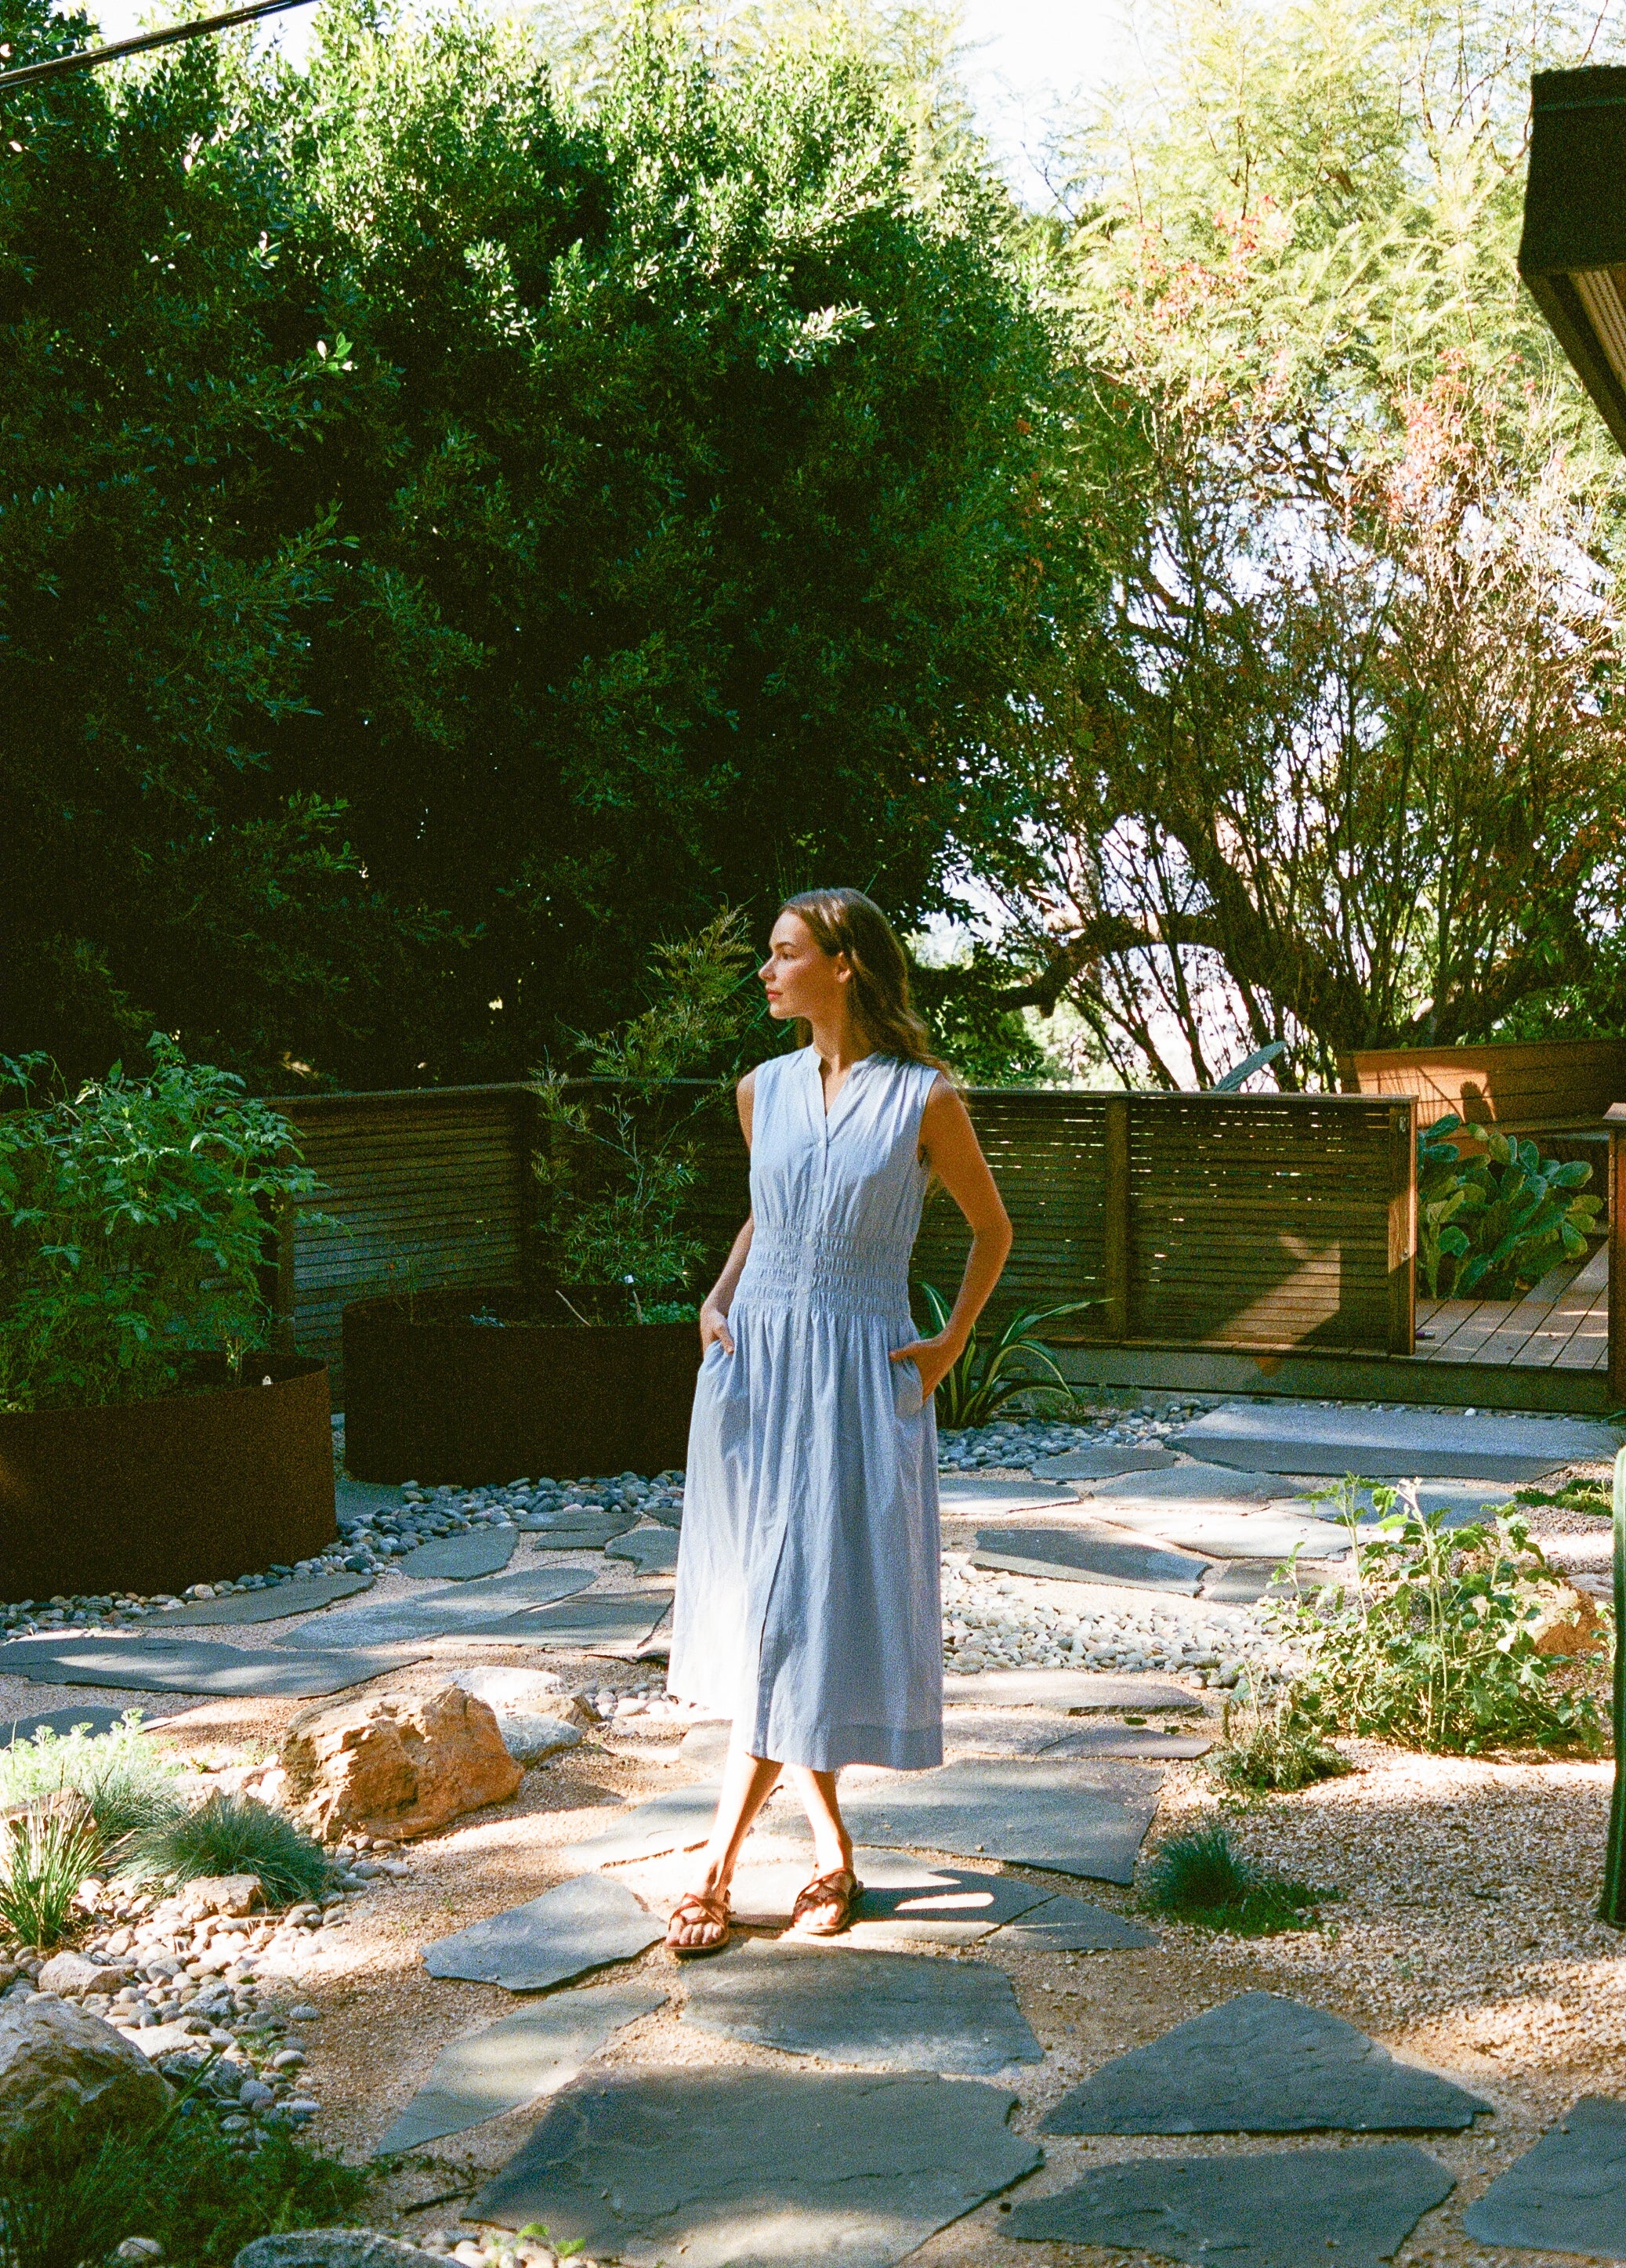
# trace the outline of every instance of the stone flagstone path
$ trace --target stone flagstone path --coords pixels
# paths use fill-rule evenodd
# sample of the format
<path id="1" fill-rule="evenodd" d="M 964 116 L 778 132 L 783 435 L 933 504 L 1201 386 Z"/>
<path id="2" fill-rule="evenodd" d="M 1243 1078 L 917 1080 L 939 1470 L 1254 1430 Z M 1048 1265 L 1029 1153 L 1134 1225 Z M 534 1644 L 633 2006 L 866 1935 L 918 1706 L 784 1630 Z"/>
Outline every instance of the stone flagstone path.
<path id="1" fill-rule="evenodd" d="M 1401 2062 L 1350 2023 L 1281 1996 L 1253 1991 L 1176 2027 L 1156 2042 L 1111 2060 L 1064 2097 L 1044 2121 L 1043 2132 L 1058 2134 L 1278 2133 L 1326 2130 L 1408 2132 L 1463 2129 L 1490 2105 L 1434 2073 Z"/>
<path id="2" fill-rule="evenodd" d="M 1081 1523 L 1067 1529 L 1012 1528 L 978 1530 L 973 1564 L 980 1568 L 1002 1569 L 1064 1580 L 1170 1591 L 1194 1597 L 1208 1570 L 1206 1560 L 1184 1551 L 1172 1551 L 1103 1526 Z"/>
<path id="3" fill-rule="evenodd" d="M 675 1571 L 679 1539 L 675 1529 L 650 1530 L 639 1529 L 612 1541 L 607 1547 L 607 1557 L 628 1561 L 635 1565 L 641 1575 L 670 1574 Z"/>
<path id="4" fill-rule="evenodd" d="M 474 2199 L 471 2213 L 511 2229 L 544 2220 L 552 2235 L 640 2268 L 893 2268 L 934 2234 L 1040 2164 L 1041 2152 L 1008 2125 L 1016 2097 L 984 2082 L 909 2075 L 680 2070 L 589 2075 L 556 2095 L 527 2145 Z"/>
<path id="5" fill-rule="evenodd" d="M 395 1562 L 400 1572 L 415 1579 L 431 1581 L 477 1580 L 503 1571 L 511 1558 L 517 1540 L 516 1529 L 491 1529 L 434 1540 L 414 1549 Z"/>
<path id="6" fill-rule="evenodd" d="M 120 1688 L 137 1691 L 175 1690 L 200 1694 L 312 1698 L 330 1695 L 411 1665 L 409 1651 L 309 1650 L 298 1653 L 251 1650 L 217 1643 L 143 1638 L 21 1639 L 0 1646 L 0 1675 L 18 1675 L 40 1683 Z"/>
<path id="7" fill-rule="evenodd" d="M 1337 2150 L 1141 2161 L 1100 2169 L 1071 2190 L 1016 2205 L 1007 2227 L 1017 2238 L 1122 2248 L 1193 2264 L 1195 2268 L 1326 2268 L 1330 2257 L 1342 2268 L 1373 2268 L 1392 2257 L 1424 2215 L 1452 2192 L 1454 2179 L 1438 2161 L 1414 2145 L 1398 2144 Z"/>
<path id="8" fill-rule="evenodd" d="M 334 1611 L 296 1627 L 276 1643 L 295 1652 L 341 1646 L 431 1642 L 443 1638 L 491 1638 L 502 1633 L 521 1611 L 536 1610 L 588 1588 L 594 1580 L 592 1571 L 543 1565 L 476 1579 L 460 1580 Z"/>
<path id="9" fill-rule="evenodd" d="M 1626 2102 L 1591 2095 L 1579 2100 L 1534 2148 L 1493 2182 L 1463 2214 L 1465 2232 L 1481 2243 L 1547 2250 L 1617 2260 L 1626 2257 Z"/>
<path id="10" fill-rule="evenodd" d="M 423 1969 L 472 2027 L 409 2069 L 419 2092 L 365 2146 L 414 2154 L 536 2102 L 536 2129 L 467 2212 L 511 2229 L 533 2220 L 632 2268 L 890 2268 L 951 2222 L 1037 2170 L 1042 2151 L 1009 2124 L 1014 2097 L 986 2080 L 1007 2070 L 1020 2087 L 1059 2161 L 977 2236 L 1110 2248 L 1231 2268 L 1376 2267 L 1451 2191 L 1451 2171 L 1412 2143 L 1158 2155 L 1156 2136 L 1465 2132 L 1488 2106 L 1447 2076 L 1399 2059 L 1341 2018 L 1277 1994 L 1242 1992 L 1125 2053 L 1094 2051 L 1060 2102 L 1046 2043 L 1059 2048 L 1105 1978 L 1152 1975 L 1159 1937 L 1134 1918 L 1058 1890 L 1059 1876 L 1129 1885 L 1168 1762 L 1199 1756 L 1210 1742 L 1195 1687 L 1235 1671 L 1170 1644 L 1183 1680 L 1084 1667 L 1019 1653 L 1028 1665 L 946 1675 L 945 1766 L 914 1776 L 858 1768 L 842 1778 L 865 1892 L 844 1940 L 774 1942 L 813 1864 L 806 1822 L 788 1793 L 766 1807 L 736 1877 L 737 1940 L 719 1960 L 678 1966 L 656 1949 L 666 1914 L 710 1826 L 725 1728 L 704 1724 L 661 1749 L 621 1730 L 609 1785 L 587 1778 L 571 1849 L 548 1843 L 543 1873 L 575 1870 L 537 1896 L 423 1947 Z M 0 1646 L 0 1661 L 36 1680 L 211 1696 L 313 1697 L 408 1667 L 447 1640 L 458 1678 L 516 1681 L 594 1699 L 560 1656 L 659 1654 L 681 1514 L 681 1475 L 516 1484 L 507 1492 L 345 1488 L 368 1546 L 257 1577 L 148 1616 L 140 1631 L 39 1636 Z M 945 1512 L 1013 1599 L 1092 1600 L 1090 1631 L 1187 1630 L 1210 1601 L 1252 1608 L 1296 1542 L 1329 1574 L 1349 1539 L 1302 1491 L 1316 1471 L 1381 1477 L 1393 1413 L 1238 1403 L 1211 1412 L 1174 1440 L 1073 1439 L 1052 1427 L 1040 1471 L 945 1476 Z M 1479 2242 L 1626 2258 L 1626 2105 L 1586 2097 L 1460 2217 Z M 1416 1412 L 1407 1412 L 1406 1472 L 1439 1454 L 1422 1500 L 1465 1520 L 1527 1465 L 1544 1472 L 1608 1429 L 1438 1414 L 1446 1431 L 1416 1449 Z M 681 1769 L 663 1794 L 607 1805 L 643 1746 Z M 1078 2174 L 1086 2136 L 1151 2139 L 1152 2153 Z M 180 1635 L 298 1616 L 271 1648 Z M 410 1582 L 348 1606 L 389 1564 Z M 111 1721 L 105 1703 L 26 1719 Z M 1139 1650 L 1092 1646 L 1091 1659 L 1135 1667 Z M 493 1989 L 528 1997 L 492 2023 Z"/>
<path id="11" fill-rule="evenodd" d="M 685 1972 L 684 2024 L 798 2055 L 868 2070 L 990 2076 L 1013 2063 L 1041 2063 L 1044 2051 L 1021 2014 L 1009 1978 L 997 1966 L 896 1952 L 876 1952 L 784 1942 L 739 1944 Z"/>
<path id="12" fill-rule="evenodd" d="M 1132 1880 L 1137 1853 L 1153 1817 L 1161 1775 L 1153 1768 L 1129 1764 L 1053 1763 L 1041 1760 L 974 1760 L 945 1766 L 938 1771 L 854 1786 L 843 1794 L 842 1811 L 855 1838 L 886 1847 L 945 1852 L 963 1858 L 982 1855 L 1037 1869 L 1125 1884 Z"/>
<path id="13" fill-rule="evenodd" d="M 667 1996 L 662 1988 L 638 1985 L 555 1992 L 537 2005 L 454 2043 L 438 2054 L 425 2086 L 379 2139 L 375 2155 L 405 2152 L 478 2124 L 557 2090 L 575 2079 L 618 2030 L 664 2005 Z"/>
<path id="14" fill-rule="evenodd" d="M 370 1573 L 353 1572 L 294 1580 L 269 1588 L 191 1602 L 166 1609 L 151 1628 L 153 1636 L 161 1636 L 176 1628 L 217 1625 L 250 1624 L 322 1609 L 340 1600 L 369 1590 L 377 1579 Z"/>
<path id="15" fill-rule="evenodd" d="M 1272 1472 L 1385 1479 L 1396 1476 L 1529 1482 L 1577 1459 L 1612 1459 L 1623 1437 L 1614 1426 L 1573 1418 L 1411 1408 L 1262 1401 L 1228 1403 L 1210 1411 L 1170 1437 L 1170 1446 L 1218 1463 Z"/>
<path id="16" fill-rule="evenodd" d="M 552 1888 L 533 1901 L 432 1943 L 423 1951 L 424 1966 L 433 1977 L 498 1984 L 511 1992 L 536 1992 L 613 1963 L 631 1959 L 661 1938 L 665 1930 L 629 1889 L 598 1874 L 585 1874 Z"/>

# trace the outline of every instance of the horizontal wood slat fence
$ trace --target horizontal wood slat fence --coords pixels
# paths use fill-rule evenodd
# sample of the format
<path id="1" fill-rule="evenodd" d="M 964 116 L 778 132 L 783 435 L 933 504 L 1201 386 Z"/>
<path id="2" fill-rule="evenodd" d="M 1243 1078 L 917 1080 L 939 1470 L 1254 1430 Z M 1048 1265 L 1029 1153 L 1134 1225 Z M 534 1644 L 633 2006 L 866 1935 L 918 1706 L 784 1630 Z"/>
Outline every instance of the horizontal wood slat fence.
<path id="1" fill-rule="evenodd" d="M 1092 1297 L 1104 1304 L 1056 1328 L 1056 1342 L 1277 1351 L 1302 1348 L 1409 1355 L 1414 1344 L 1415 1103 L 1397 1097 L 1123 1094 L 981 1089 L 967 1100 L 1016 1231 L 1015 1249 L 987 1319 L 996 1329 L 1016 1311 Z M 294 1213 L 283 1238 L 277 1300 L 300 1348 L 338 1366 L 342 1305 L 380 1292 L 452 1288 L 521 1281 L 533 1206 L 534 1098 L 522 1085 L 276 1099 L 296 1128 L 320 1190 Z M 747 1156 L 729 1104 L 695 1120 L 700 1174 L 693 1216 L 715 1267 L 748 1209 Z M 963 1220 L 940 1189 L 929 1197 L 913 1274 L 953 1296 L 968 1248 Z M 691 1108 L 699 1086 L 673 1081 L 673 1100 Z"/>
<path id="2" fill-rule="evenodd" d="M 1452 1049 L 1368 1050 L 1339 1057 L 1339 1076 L 1345 1091 L 1371 1095 L 1416 1095 L 1425 1124 L 1450 1111 L 1468 1122 L 1523 1130 L 1599 1127 L 1610 1106 L 1626 1097 L 1626 1040 L 1597 1040 L 1492 1043 Z"/>

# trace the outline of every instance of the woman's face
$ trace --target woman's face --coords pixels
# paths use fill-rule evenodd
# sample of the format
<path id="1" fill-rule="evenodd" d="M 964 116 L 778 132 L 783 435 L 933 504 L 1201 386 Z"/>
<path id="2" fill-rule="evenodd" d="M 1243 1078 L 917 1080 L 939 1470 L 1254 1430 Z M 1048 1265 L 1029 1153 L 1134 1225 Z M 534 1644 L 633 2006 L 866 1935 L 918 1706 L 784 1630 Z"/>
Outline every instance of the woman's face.
<path id="1" fill-rule="evenodd" d="M 764 984 L 770 1015 L 778 1021 L 801 1017 L 812 1022 L 827 1023 L 843 1012 L 843 998 L 851 983 L 851 969 L 844 954 L 826 954 L 800 916 L 788 912 L 780 914 L 771 932 L 769 957 L 757 973 Z"/>

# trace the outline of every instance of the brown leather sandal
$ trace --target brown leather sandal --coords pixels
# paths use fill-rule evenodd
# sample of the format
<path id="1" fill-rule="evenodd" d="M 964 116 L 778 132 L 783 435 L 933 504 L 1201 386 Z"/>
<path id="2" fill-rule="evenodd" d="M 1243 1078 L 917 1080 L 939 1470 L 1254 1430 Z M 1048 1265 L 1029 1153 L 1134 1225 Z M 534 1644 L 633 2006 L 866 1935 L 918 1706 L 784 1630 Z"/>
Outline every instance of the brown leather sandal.
<path id="1" fill-rule="evenodd" d="M 678 1898 L 668 1920 L 666 1947 L 679 1960 L 717 1953 L 728 1944 L 731 1930 L 731 1904 L 727 1891 L 713 1896 L 688 1890 Z M 696 1925 L 717 1931 L 716 1936 L 696 1944 L 675 1941 L 673 1933 L 681 1926 Z"/>
<path id="2" fill-rule="evenodd" d="M 863 1884 L 850 1869 L 837 1869 L 810 1880 L 798 1893 L 793 1909 L 790 1929 L 797 1933 L 818 1937 L 829 1937 L 844 1933 L 850 1925 L 852 1907 L 863 1892 Z M 815 1923 L 803 1917 L 828 1905 L 839 1908 L 838 1918 L 833 1922 Z"/>

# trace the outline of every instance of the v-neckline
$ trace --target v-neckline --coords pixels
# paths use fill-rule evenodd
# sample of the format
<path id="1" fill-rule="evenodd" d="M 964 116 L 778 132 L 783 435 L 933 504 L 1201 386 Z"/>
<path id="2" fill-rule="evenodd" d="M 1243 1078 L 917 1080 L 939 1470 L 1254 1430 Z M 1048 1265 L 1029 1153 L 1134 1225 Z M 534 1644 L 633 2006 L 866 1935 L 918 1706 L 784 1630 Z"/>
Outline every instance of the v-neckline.
<path id="1" fill-rule="evenodd" d="M 810 1043 L 807 1051 L 813 1060 L 817 1104 L 823 1130 L 828 1137 L 835 1116 L 857 1075 L 865 1064 L 875 1059 L 873 1050 L 854 1062 L 834 1098 L 827 1102 L 824 1092 L 822 1062 L 816 1047 Z"/>

